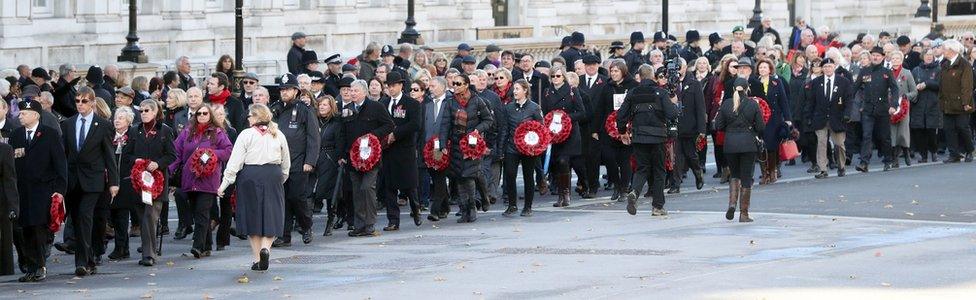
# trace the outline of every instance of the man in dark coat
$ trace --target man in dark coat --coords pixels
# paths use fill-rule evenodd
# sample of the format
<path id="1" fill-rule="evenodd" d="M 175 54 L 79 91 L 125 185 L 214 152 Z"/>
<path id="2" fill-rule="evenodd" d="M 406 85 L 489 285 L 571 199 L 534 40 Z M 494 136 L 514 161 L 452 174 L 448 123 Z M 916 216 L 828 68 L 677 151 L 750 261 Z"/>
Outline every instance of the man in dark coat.
<path id="1" fill-rule="evenodd" d="M 805 86 L 805 103 L 803 120 L 807 122 L 805 126 L 815 131 L 817 138 L 817 164 L 820 172 L 814 177 L 819 178 L 827 178 L 828 162 L 827 152 L 828 136 L 834 145 L 838 170 L 837 177 L 845 176 L 846 149 L 845 145 L 846 131 L 847 124 L 850 120 L 849 112 L 852 107 L 854 95 L 850 80 L 843 76 L 835 76 L 836 62 L 829 58 L 825 58 L 822 63 L 823 75 L 814 79 Z"/>
<path id="2" fill-rule="evenodd" d="M 18 191 L 14 152 L 12 147 L 6 143 L 0 143 L 0 276 L 14 274 L 13 245 L 13 230 L 14 226 L 19 227 L 19 224 L 14 224 L 17 220 L 18 215 L 20 211 L 20 200 Z M 5 139 L 10 135 L 4 134 Z"/>
<path id="3" fill-rule="evenodd" d="M 296 219 L 300 227 L 299 231 L 302 235 L 303 243 L 307 244 L 311 243 L 312 236 L 311 232 L 312 222 L 311 206 L 307 196 L 309 175 L 313 170 L 317 162 L 321 139 L 316 115 L 308 105 L 298 99 L 298 82 L 296 76 L 292 74 L 287 74 L 282 77 L 280 88 L 281 94 L 281 101 L 277 102 L 270 107 L 274 119 L 288 143 L 291 162 L 294 167 L 289 172 L 288 178 L 284 184 L 286 194 L 285 207 L 285 224 L 283 236 L 276 239 L 273 246 L 286 247 L 291 245 L 291 233 Z"/>
<path id="4" fill-rule="evenodd" d="M 304 69 L 302 64 L 305 51 L 306 39 L 306 35 L 302 32 L 296 32 L 291 35 L 292 46 L 289 50 L 287 56 L 287 65 L 290 74 L 302 74 Z"/>
<path id="5" fill-rule="evenodd" d="M 711 66 L 714 69 L 720 61 L 723 54 L 722 50 L 724 47 L 723 43 L 724 39 L 716 32 L 714 32 L 709 35 L 709 41 L 710 49 L 704 52 L 703 55 L 708 59 Z"/>
<path id="6" fill-rule="evenodd" d="M 958 163 L 963 156 L 966 162 L 972 162 L 974 148 L 970 122 L 971 115 L 974 110 L 974 101 L 973 97 L 974 83 L 973 67 L 962 55 L 964 47 L 956 40 L 950 40 L 943 44 L 944 52 L 940 84 L 939 100 L 944 113 L 944 123 L 947 145 L 951 155 L 943 162 L 950 163 Z"/>
<path id="7" fill-rule="evenodd" d="M 179 81 L 178 87 L 186 91 L 191 87 L 195 87 L 196 83 L 191 74 L 191 67 L 190 63 L 189 58 L 185 56 L 182 56 L 177 59 L 176 64 L 177 73 Z"/>
<path id="8" fill-rule="evenodd" d="M 899 49 L 904 55 L 903 64 L 903 68 L 907 70 L 912 70 L 916 67 L 922 64 L 922 57 L 920 53 L 913 50 L 912 48 L 911 39 L 907 36 L 901 35 L 896 40 L 896 44 L 898 45 Z"/>
<path id="9" fill-rule="evenodd" d="M 774 36 L 774 42 L 777 46 L 782 44 L 779 33 L 772 26 L 772 20 L 768 17 L 764 17 L 761 22 L 761 24 L 759 27 L 753 28 L 750 38 L 751 42 L 758 43 L 767 34 Z"/>
<path id="10" fill-rule="evenodd" d="M 106 90 L 104 87 L 104 78 L 102 69 L 98 65 L 90 67 L 87 74 L 86 73 L 87 86 L 92 89 L 95 96 L 101 98 L 106 101 L 109 106 L 114 108 L 114 90 L 112 91 Z"/>
<path id="11" fill-rule="evenodd" d="M 384 178 L 385 200 L 389 225 L 382 230 L 387 231 L 394 231 L 399 230 L 400 217 L 400 209 L 397 203 L 398 193 L 405 195 L 409 203 L 411 211 L 410 215 L 416 226 L 421 226 L 420 210 L 418 202 L 417 188 L 418 182 L 417 175 L 417 150 L 416 146 L 417 134 L 421 127 L 421 110 L 420 103 L 406 95 L 403 91 L 403 87 L 408 81 L 398 72 L 391 72 L 387 78 L 387 92 L 388 98 L 384 98 L 381 103 L 392 117 L 395 126 L 393 132 L 383 138 L 388 147 L 384 149 L 381 174 Z"/>
<path id="12" fill-rule="evenodd" d="M 631 49 L 624 55 L 624 59 L 626 63 L 628 70 L 630 70 L 631 74 L 635 74 L 637 70 L 642 64 L 646 63 L 643 53 L 645 46 L 645 40 L 642 32 L 637 32 L 632 32 L 630 39 Z"/>
<path id="13" fill-rule="evenodd" d="M 341 113 L 343 120 L 345 136 L 339 149 L 351 149 L 353 143 L 357 143 L 359 138 L 367 134 L 373 134 L 378 138 L 387 137 L 394 129 L 394 121 L 384 106 L 378 102 L 366 99 L 366 93 L 369 85 L 363 80 L 356 80 L 351 84 L 349 92 L 349 99 L 343 99 L 345 104 Z M 378 171 L 378 166 L 367 172 L 362 172 L 348 165 L 349 159 L 349 150 L 343 150 L 340 165 L 348 167 L 347 171 L 352 187 L 344 190 L 344 198 L 353 200 L 354 216 L 353 224 L 356 230 L 349 232 L 349 236 L 358 237 L 373 236 L 377 234 L 374 228 L 376 216 L 376 182 Z"/>
<path id="14" fill-rule="evenodd" d="M 582 148 L 591 150 L 599 148 L 600 143 L 596 137 L 596 133 L 592 129 L 590 123 L 597 123 L 602 121 L 597 119 L 595 112 L 595 108 L 598 103 L 603 92 L 602 90 L 608 81 L 608 76 L 599 73 L 600 65 L 600 59 L 593 55 L 585 55 L 583 59 L 585 71 L 580 72 L 579 85 L 578 89 L 580 93 L 580 97 L 589 116 L 580 123 L 580 131 L 582 138 L 581 144 Z M 587 199 L 595 197 L 599 190 L 599 172 L 601 159 L 600 150 L 594 151 L 584 151 L 585 168 L 587 173 L 585 177 L 587 190 L 584 192 L 582 197 Z"/>
<path id="15" fill-rule="evenodd" d="M 65 195 L 68 179 L 65 150 L 59 136 L 53 129 L 39 124 L 41 104 L 30 99 L 19 103 L 21 121 L 25 126 L 15 130 L 10 139 L 10 145 L 13 149 L 17 176 L 17 191 L 19 195 L 19 211 L 13 215 L 6 211 L 2 212 L 16 220 L 22 232 L 22 239 L 18 239 L 17 249 L 23 268 L 27 273 L 18 280 L 21 282 L 34 282 L 44 280 L 46 276 L 46 260 L 45 253 L 50 235 L 48 225 L 51 217 L 50 212 L 51 200 L 53 196 Z M 91 227 L 86 231 L 76 231 L 91 234 Z M 5 196 L 9 197 L 6 190 L 8 187 L 4 184 Z M 105 172 L 98 172 L 100 180 Z M 111 128 L 110 123 L 106 123 L 104 128 Z M 89 88 L 87 95 L 93 98 Z M 88 114 L 92 114 L 89 108 Z"/>
<path id="16" fill-rule="evenodd" d="M 549 85 L 549 80 L 548 75 L 536 71 L 535 68 L 537 65 L 532 54 L 524 54 L 520 59 L 516 69 L 512 71 L 512 82 L 516 81 L 520 79 L 525 79 L 530 85 L 530 89 L 531 95 L 529 96 L 534 102 L 541 103 L 542 93 Z"/>
<path id="17" fill-rule="evenodd" d="M 694 64 L 697 58 L 703 56 L 703 53 L 699 45 L 701 38 L 700 33 L 696 30 L 689 30 L 686 34 L 686 46 L 681 48 L 678 54 L 685 60 L 687 64 Z"/>
<path id="18" fill-rule="evenodd" d="M 76 94 L 75 87 L 81 79 L 75 73 L 75 67 L 71 65 L 62 65 L 61 70 L 62 74 L 54 85 L 54 91 L 52 92 L 54 99 L 53 110 L 66 117 L 71 117 L 78 113 L 75 108 L 74 101 Z"/>
<path id="19" fill-rule="evenodd" d="M 107 185 L 111 197 L 115 197 L 119 189 L 119 171 L 114 159 L 114 148 L 111 143 L 114 133 L 112 122 L 95 115 L 94 110 L 95 91 L 89 88 L 83 88 L 78 91 L 76 106 L 79 114 L 61 123 L 63 145 L 66 150 L 68 167 L 68 182 L 65 203 L 68 214 L 73 222 L 75 241 L 75 276 L 86 276 L 96 273 L 96 265 L 100 258 L 97 250 L 103 247 L 104 229 L 108 220 L 108 204 L 101 196 Z"/>
<path id="20" fill-rule="evenodd" d="M 628 123 L 632 123 L 631 134 L 621 134 L 621 141 L 625 144 L 632 144 L 636 161 L 637 169 L 632 178 L 632 189 L 626 196 L 628 201 L 627 210 L 631 215 L 636 215 L 636 200 L 646 182 L 650 181 L 652 198 L 652 216 L 668 215 L 663 206 L 665 202 L 663 189 L 665 177 L 664 144 L 667 137 L 667 129 L 666 122 L 677 117 L 678 113 L 676 105 L 678 101 L 677 96 L 671 96 L 669 101 L 668 91 L 662 88 L 667 82 L 666 68 L 659 68 L 655 75 L 641 77 L 654 77 L 658 80 L 643 79 L 639 86 L 629 91 L 619 110 L 616 125 L 620 133 L 628 132 Z"/>
<path id="21" fill-rule="evenodd" d="M 861 122 L 862 126 L 862 142 L 860 155 L 861 163 L 855 168 L 861 172 L 867 172 L 875 143 L 877 143 L 877 148 L 883 157 L 885 171 L 889 170 L 893 159 L 891 154 L 890 123 L 890 115 L 894 113 L 899 104 L 897 83 L 891 71 L 883 66 L 885 55 L 882 47 L 874 47 L 871 51 L 871 65 L 862 69 L 854 81 L 854 92 L 863 91 Z"/>
<path id="22" fill-rule="evenodd" d="M 704 139 L 706 130 L 705 126 L 706 122 L 705 104 L 703 90 L 699 81 L 692 76 L 687 76 L 687 62 L 681 60 L 681 67 L 679 71 L 681 82 L 675 92 L 678 96 L 680 112 L 680 118 L 678 124 L 678 136 L 674 144 L 675 163 L 674 169 L 671 173 L 672 184 L 668 194 L 675 194 L 680 193 L 680 187 L 686 167 L 691 169 L 696 181 L 696 189 L 700 190 L 703 186 L 702 167 L 699 163 L 698 152 L 696 146 L 698 139 Z"/>
<path id="23" fill-rule="evenodd" d="M 465 159 L 460 150 L 460 143 L 467 143 L 478 142 L 474 138 L 470 138 L 469 134 L 480 133 L 483 139 L 485 133 L 492 128 L 493 115 L 486 100 L 473 93 L 470 87 L 470 77 L 456 76 L 451 83 L 455 90 L 454 97 L 450 102 L 445 103 L 449 113 L 441 114 L 441 125 L 439 139 L 441 145 L 450 145 L 451 162 L 449 172 L 452 181 L 457 181 L 459 206 L 461 211 L 461 218 L 457 219 L 459 223 L 474 222 L 477 218 L 475 198 L 475 177 L 482 176 L 482 159 Z"/>
<path id="24" fill-rule="evenodd" d="M 813 28 L 808 26 L 805 21 L 802 17 L 798 17 L 794 20 L 795 24 L 791 32 L 790 39 L 788 42 L 788 50 L 796 50 L 803 51 L 805 46 L 800 42 L 803 30 L 809 29 L 816 37 L 816 32 Z"/>
<path id="25" fill-rule="evenodd" d="M 486 47 L 485 53 L 486 55 L 484 59 L 477 64 L 477 69 L 484 69 L 488 65 L 493 65 L 500 68 L 500 63 L 501 53 L 502 49 L 498 46 L 494 44 L 491 44 Z"/>
<path id="26" fill-rule="evenodd" d="M 565 60 L 566 64 L 566 68 L 568 72 L 575 72 L 575 62 L 580 59 L 586 52 L 583 50 L 581 50 L 585 42 L 585 38 L 583 34 L 579 32 L 573 32 L 570 37 L 570 46 L 564 50 L 559 54 Z"/>

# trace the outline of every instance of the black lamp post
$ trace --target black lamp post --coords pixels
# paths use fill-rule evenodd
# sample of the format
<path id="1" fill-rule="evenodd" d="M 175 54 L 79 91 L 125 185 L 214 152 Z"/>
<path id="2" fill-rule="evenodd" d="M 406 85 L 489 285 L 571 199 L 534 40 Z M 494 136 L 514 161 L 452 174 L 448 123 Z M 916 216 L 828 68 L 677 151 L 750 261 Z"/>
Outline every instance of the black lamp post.
<path id="1" fill-rule="evenodd" d="M 413 27 L 416 25 L 416 21 L 414 19 L 414 0 L 408 0 L 408 5 L 407 9 L 408 14 L 407 18 L 405 22 L 406 27 L 405 28 L 397 42 L 400 43 L 407 43 L 416 45 L 420 35 L 418 31 Z"/>
<path id="2" fill-rule="evenodd" d="M 747 25 L 748 28 L 757 28 L 761 26 L 762 19 L 761 17 L 762 13 L 761 4 L 761 0 L 755 0 L 755 5 L 753 9 L 753 15 L 750 19 Z"/>
<path id="3" fill-rule="evenodd" d="M 663 0 L 662 3 L 662 31 L 666 33 L 668 32 L 668 0 Z"/>
<path id="4" fill-rule="evenodd" d="M 234 76 L 233 81 L 234 82 L 233 87 L 235 93 L 239 93 L 242 88 L 241 83 L 245 75 L 245 72 L 243 66 L 243 0 L 235 0 L 235 69 L 233 73 Z"/>
<path id="5" fill-rule="evenodd" d="M 917 10 L 915 14 L 915 17 L 930 17 L 932 11 L 931 7 L 927 4 L 931 1 L 927 0 L 921 0 L 921 3 Z"/>
<path id="6" fill-rule="evenodd" d="M 127 43 L 117 60 L 120 62 L 146 63 L 148 59 L 143 50 L 138 45 L 139 38 L 137 35 L 137 11 L 136 0 L 129 0 L 129 30 L 126 37 Z"/>

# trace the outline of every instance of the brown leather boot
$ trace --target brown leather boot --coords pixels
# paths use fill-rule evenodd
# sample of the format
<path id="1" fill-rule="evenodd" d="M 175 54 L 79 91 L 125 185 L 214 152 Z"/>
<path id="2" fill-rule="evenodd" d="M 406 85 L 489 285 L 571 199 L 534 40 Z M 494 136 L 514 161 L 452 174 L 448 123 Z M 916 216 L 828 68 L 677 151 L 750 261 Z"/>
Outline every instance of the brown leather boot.
<path id="1" fill-rule="evenodd" d="M 768 183 L 769 179 L 769 177 L 768 162 L 764 161 L 759 163 L 761 164 L 759 165 L 761 173 L 759 184 L 764 185 Z"/>
<path id="2" fill-rule="evenodd" d="M 749 216 L 748 210 L 750 205 L 751 197 L 751 193 L 752 187 L 742 187 L 740 190 L 740 195 L 739 199 L 740 205 L 740 211 L 739 222 L 754 222 Z"/>
<path id="3" fill-rule="evenodd" d="M 552 205 L 555 207 L 565 207 L 569 205 L 571 176 L 568 172 L 564 174 L 556 174 L 556 181 L 558 192 L 558 196 L 557 201 Z"/>
<path id="4" fill-rule="evenodd" d="M 721 173 L 721 178 L 720 183 L 724 184 L 729 182 L 731 174 L 730 171 L 729 167 L 723 167 Z"/>
<path id="5" fill-rule="evenodd" d="M 740 185 L 740 180 L 734 178 L 730 179 L 729 186 L 729 204 L 728 209 L 726 215 L 726 220 L 733 220 L 735 211 L 737 206 L 738 198 L 739 200 L 741 186 Z"/>

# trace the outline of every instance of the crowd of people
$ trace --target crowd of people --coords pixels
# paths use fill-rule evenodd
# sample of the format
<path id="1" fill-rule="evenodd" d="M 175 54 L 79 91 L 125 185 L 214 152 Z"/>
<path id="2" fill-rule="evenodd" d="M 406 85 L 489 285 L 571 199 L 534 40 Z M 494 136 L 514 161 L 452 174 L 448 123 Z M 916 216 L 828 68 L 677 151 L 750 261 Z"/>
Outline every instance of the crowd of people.
<path id="1" fill-rule="evenodd" d="M 825 26 L 814 30 L 800 18 L 785 41 L 767 19 L 748 36 L 741 25 L 731 29 L 731 38 L 690 30 L 682 42 L 662 31 L 646 41 L 642 32 L 631 33 L 629 43 L 611 42 L 608 53 L 600 53 L 577 31 L 567 37 L 550 61 L 489 44 L 479 62 L 465 42 L 453 54 L 439 53 L 426 46 L 369 44 L 360 56 L 343 58 L 337 53 L 323 58 L 305 48 L 307 36 L 297 31 L 287 55 L 288 72 L 272 82 L 262 82 L 256 74 L 247 73 L 237 86 L 232 80 L 236 62 L 228 55 L 220 57 L 216 71 L 202 80 L 193 79 L 188 57 L 176 59 L 176 69 L 154 78 L 135 77 L 128 84 L 117 66 L 91 66 L 82 79 L 70 63 L 53 70 L 20 66 L 0 80 L 0 174 L 4 201 L 0 201 L 0 275 L 13 274 L 15 264 L 24 274 L 20 282 L 44 281 L 51 248 L 74 255 L 75 276 L 95 275 L 106 251 L 110 260 L 125 260 L 137 254 L 140 266 L 155 266 L 169 230 L 170 202 L 174 200 L 178 222 L 172 239 L 192 238 L 191 255 L 199 260 L 226 248 L 234 237 L 251 242 L 253 270 L 268 270 L 270 248 L 291 246 L 294 231 L 305 245 L 313 242 L 313 214 L 326 213 L 325 237 L 344 227 L 354 237 L 376 236 L 377 209 L 386 208 L 386 231 L 399 231 L 402 205 L 415 225 L 446 220 L 454 210 L 458 223 L 473 223 L 496 202 L 506 204 L 505 217 L 532 217 L 535 193 L 557 195 L 553 207 L 568 207 L 574 195 L 589 200 L 607 189 L 613 201 L 627 202 L 627 212 L 636 215 L 638 195 L 650 196 L 653 216 L 666 215 L 665 194 L 678 194 L 689 170 L 699 190 L 704 184 L 706 152 L 715 153 L 714 177 L 729 185 L 728 219 L 747 223 L 756 163 L 760 170 L 759 185 L 774 184 L 782 174 L 781 165 L 810 165 L 806 172 L 825 179 L 832 169 L 842 178 L 849 164 L 864 173 L 875 155 L 883 161 L 885 171 L 914 163 L 973 161 L 974 34 L 953 37 L 931 36 L 915 40 L 882 32 L 843 42 Z M 129 237 L 139 237 L 138 254 L 130 253 Z M 60 229 L 64 240 L 54 240 Z"/>

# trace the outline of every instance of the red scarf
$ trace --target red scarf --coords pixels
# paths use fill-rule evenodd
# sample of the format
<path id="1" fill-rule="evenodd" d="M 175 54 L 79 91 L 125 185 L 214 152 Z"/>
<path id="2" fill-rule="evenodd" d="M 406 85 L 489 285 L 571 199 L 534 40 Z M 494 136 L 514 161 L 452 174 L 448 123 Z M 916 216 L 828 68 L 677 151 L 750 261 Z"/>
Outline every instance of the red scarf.
<path id="1" fill-rule="evenodd" d="M 156 134 L 156 130 L 155 128 L 156 122 L 154 119 L 152 122 L 148 123 L 144 123 L 142 124 L 145 134 L 146 138 L 151 138 L 155 136 Z"/>
<path id="2" fill-rule="evenodd" d="M 269 128 L 267 124 L 256 124 L 252 127 L 254 128 L 262 135 L 266 134 L 268 132 Z"/>
<path id="3" fill-rule="evenodd" d="M 226 102 L 230 95 L 230 91 L 226 89 L 225 89 L 218 94 L 214 95 L 209 95 L 210 102 L 216 104 L 225 105 Z"/>
<path id="4" fill-rule="evenodd" d="M 209 124 L 197 124 L 197 125 L 195 129 L 195 135 L 199 135 L 202 136 L 206 131 L 209 127 Z"/>
<path id="5" fill-rule="evenodd" d="M 893 74 L 895 78 L 899 77 L 902 70 L 903 69 L 902 66 L 897 66 L 899 67 L 893 68 Z"/>
<path id="6" fill-rule="evenodd" d="M 513 84 L 509 83 L 503 88 L 498 88 L 498 86 L 497 85 L 493 86 L 493 89 L 500 98 L 502 104 L 505 105 L 512 101 L 508 92 L 511 88 Z"/>

